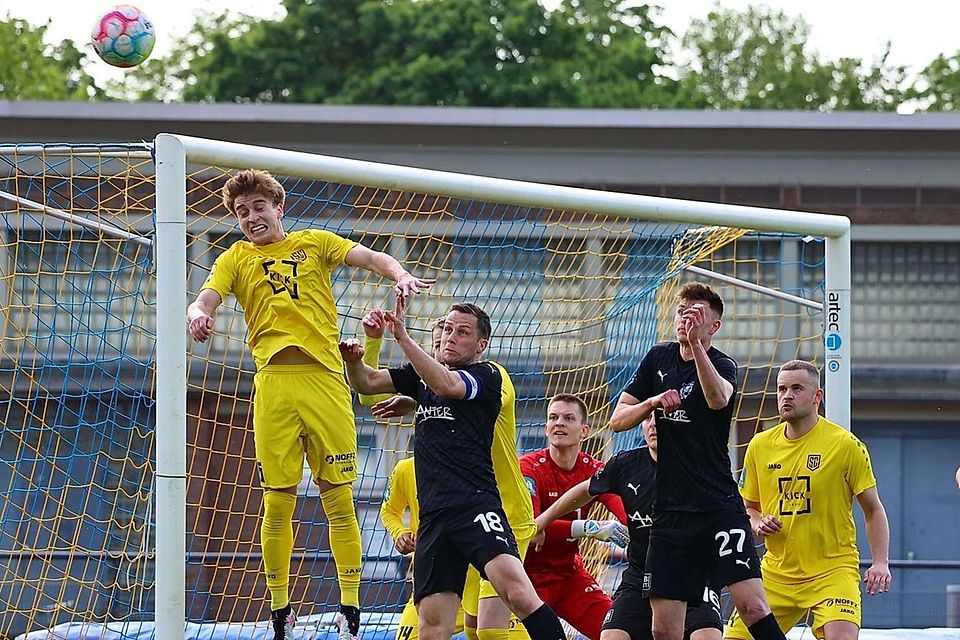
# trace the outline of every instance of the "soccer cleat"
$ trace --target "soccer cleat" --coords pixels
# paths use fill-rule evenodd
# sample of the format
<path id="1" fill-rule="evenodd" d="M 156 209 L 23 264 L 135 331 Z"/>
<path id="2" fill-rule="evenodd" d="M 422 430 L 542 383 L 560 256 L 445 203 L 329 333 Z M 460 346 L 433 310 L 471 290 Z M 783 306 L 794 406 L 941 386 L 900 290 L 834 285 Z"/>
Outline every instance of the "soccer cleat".
<path id="1" fill-rule="evenodd" d="M 295 637 L 293 634 L 293 629 L 296 620 L 296 616 L 289 604 L 282 609 L 271 612 L 271 621 L 274 632 L 274 640 L 291 640 Z"/>
<path id="2" fill-rule="evenodd" d="M 358 640 L 360 617 L 359 609 L 355 607 L 346 605 L 340 605 L 340 611 L 335 619 L 338 630 L 338 640 Z"/>

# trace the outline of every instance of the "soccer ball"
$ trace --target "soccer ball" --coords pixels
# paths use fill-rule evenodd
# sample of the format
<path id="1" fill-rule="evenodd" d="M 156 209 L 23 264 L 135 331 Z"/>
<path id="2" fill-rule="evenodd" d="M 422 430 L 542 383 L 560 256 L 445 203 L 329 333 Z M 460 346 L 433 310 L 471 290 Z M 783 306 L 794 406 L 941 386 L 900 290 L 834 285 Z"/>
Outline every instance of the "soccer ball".
<path id="1" fill-rule="evenodd" d="M 150 54 L 155 44 L 155 36 L 153 24 L 142 11 L 131 5 L 118 5 L 100 16 L 93 25 L 91 37 L 93 47 L 99 57 L 109 64 L 118 67 L 127 68 L 135 66 L 145 61 Z"/>

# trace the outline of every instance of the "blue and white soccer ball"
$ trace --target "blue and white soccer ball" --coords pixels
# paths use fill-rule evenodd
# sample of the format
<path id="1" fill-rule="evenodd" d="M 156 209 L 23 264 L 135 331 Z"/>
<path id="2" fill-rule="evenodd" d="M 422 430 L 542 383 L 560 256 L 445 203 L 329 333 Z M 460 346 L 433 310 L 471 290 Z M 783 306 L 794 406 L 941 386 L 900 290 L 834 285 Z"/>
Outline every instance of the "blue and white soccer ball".
<path id="1" fill-rule="evenodd" d="M 93 26 L 91 35 L 92 45 L 99 57 L 109 64 L 117 67 L 128 68 L 138 65 L 145 61 L 152 51 L 155 43 L 155 36 L 153 24 L 141 10 L 131 5 L 119 5 L 106 12 L 98 18 Z"/>

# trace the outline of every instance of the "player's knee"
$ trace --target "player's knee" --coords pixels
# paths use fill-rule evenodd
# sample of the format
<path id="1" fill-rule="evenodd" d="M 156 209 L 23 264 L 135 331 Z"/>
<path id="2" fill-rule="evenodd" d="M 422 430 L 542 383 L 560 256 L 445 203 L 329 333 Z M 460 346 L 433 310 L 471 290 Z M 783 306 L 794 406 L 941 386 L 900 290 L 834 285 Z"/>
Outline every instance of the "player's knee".
<path id="1" fill-rule="evenodd" d="M 510 580 L 504 587 L 497 590 L 508 607 L 518 618 L 522 619 L 530 615 L 535 611 L 543 604 L 530 584 L 522 580 Z"/>
<path id="2" fill-rule="evenodd" d="M 736 603 L 737 610 L 745 625 L 749 627 L 769 615 L 770 609 L 765 599 L 761 596 L 756 595 L 752 595 Z"/>
<path id="3" fill-rule="evenodd" d="M 683 634 L 683 628 L 674 624 L 670 621 L 658 620 L 654 619 L 652 626 L 652 633 L 654 640 L 682 640 Z"/>
<path id="4" fill-rule="evenodd" d="M 425 614 L 421 612 L 418 622 L 417 632 L 420 640 L 445 640 L 443 637 L 443 616 L 439 615 L 433 615 L 430 613 Z"/>
<path id="5" fill-rule="evenodd" d="M 270 524 L 277 525 L 286 525 L 291 523 L 296 504 L 296 497 L 283 491 L 268 490 L 264 494 L 263 500 L 264 510 L 264 521 Z"/>

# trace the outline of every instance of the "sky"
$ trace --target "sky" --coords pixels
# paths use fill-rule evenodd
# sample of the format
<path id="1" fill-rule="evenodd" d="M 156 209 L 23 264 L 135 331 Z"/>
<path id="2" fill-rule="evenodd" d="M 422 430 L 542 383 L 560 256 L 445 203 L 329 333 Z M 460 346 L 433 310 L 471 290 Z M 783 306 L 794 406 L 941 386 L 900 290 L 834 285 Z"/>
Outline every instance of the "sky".
<path id="1" fill-rule="evenodd" d="M 857 0 L 719 0 L 720 7 L 742 9 L 750 5 L 764 4 L 794 16 L 802 15 L 811 26 L 810 46 L 825 58 L 856 57 L 871 61 L 880 54 L 886 41 L 892 41 L 891 63 L 907 65 L 916 73 L 940 53 L 951 55 L 960 50 L 960 40 L 956 26 L 960 21 L 960 4 L 943 0 L 912 0 L 906 4 L 899 0 L 876 0 L 872 2 Z M 279 0 L 133 0 L 155 23 L 158 38 L 154 55 L 166 55 L 174 36 L 185 34 L 194 20 L 195 11 L 201 8 L 216 13 L 228 10 L 263 17 L 274 17 L 282 12 Z M 0 0 L 0 16 L 10 15 L 26 19 L 35 25 L 44 24 L 49 20 L 48 34 L 52 40 L 72 39 L 79 44 L 87 45 L 91 26 L 98 14 L 116 2 L 91 0 L 47 0 L 28 2 L 21 0 Z M 661 21 L 678 34 L 682 34 L 691 19 L 705 16 L 718 0 L 659 0 L 662 7 Z M 98 81 L 122 78 L 123 71 L 111 68 L 98 60 L 89 70 Z M 543 0 L 548 5 L 552 0 Z"/>

